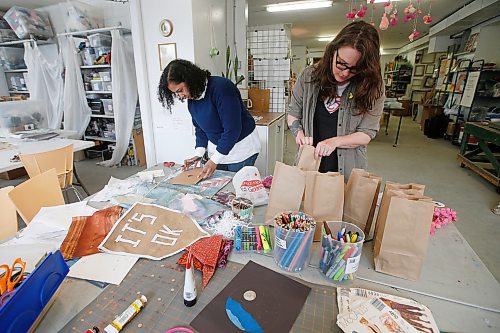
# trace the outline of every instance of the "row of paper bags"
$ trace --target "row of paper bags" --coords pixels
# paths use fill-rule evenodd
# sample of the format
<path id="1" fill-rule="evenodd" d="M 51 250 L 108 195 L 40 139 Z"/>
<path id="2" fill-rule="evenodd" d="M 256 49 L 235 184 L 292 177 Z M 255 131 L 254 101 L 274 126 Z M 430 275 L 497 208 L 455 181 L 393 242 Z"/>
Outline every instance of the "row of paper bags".
<path id="1" fill-rule="evenodd" d="M 346 185 L 344 183 L 344 176 L 337 172 L 318 173 L 319 163 L 312 156 L 314 149 L 310 146 L 302 146 L 298 166 L 289 166 L 280 162 L 276 162 L 265 220 L 270 223 L 275 215 L 284 211 L 301 211 L 315 218 L 316 222 L 327 221 L 346 221 L 354 224 L 364 231 L 367 239 L 371 231 L 381 184 L 381 178 L 362 169 L 353 169 Z M 400 184 L 387 181 L 385 186 L 373 233 L 375 270 L 381 272 L 412 280 L 418 280 L 426 256 L 430 227 L 432 222 L 434 206 L 431 198 L 424 196 L 424 185 L 414 184 Z M 321 228 L 316 228 L 314 239 L 318 241 L 321 237 Z"/>

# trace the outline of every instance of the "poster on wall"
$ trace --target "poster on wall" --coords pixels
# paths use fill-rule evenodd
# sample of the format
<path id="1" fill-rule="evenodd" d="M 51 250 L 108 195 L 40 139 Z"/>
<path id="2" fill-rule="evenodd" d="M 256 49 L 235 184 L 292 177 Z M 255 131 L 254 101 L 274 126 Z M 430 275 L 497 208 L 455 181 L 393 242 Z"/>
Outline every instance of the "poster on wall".
<path id="1" fill-rule="evenodd" d="M 472 105 L 473 100 L 477 84 L 479 79 L 480 74 L 479 70 L 475 72 L 471 72 L 467 78 L 467 82 L 463 91 L 462 99 L 461 100 L 460 105 L 467 107 L 471 107 Z"/>

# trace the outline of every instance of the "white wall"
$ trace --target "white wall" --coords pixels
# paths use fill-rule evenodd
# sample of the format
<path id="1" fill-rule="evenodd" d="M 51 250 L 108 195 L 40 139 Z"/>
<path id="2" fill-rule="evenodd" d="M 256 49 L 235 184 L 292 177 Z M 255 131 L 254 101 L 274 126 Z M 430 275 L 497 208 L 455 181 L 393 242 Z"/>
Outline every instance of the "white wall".
<path id="1" fill-rule="evenodd" d="M 498 45 L 498 37 L 500 34 L 500 24 L 494 24 L 496 25 L 481 28 L 478 38 L 477 43 L 476 51 L 474 55 L 474 59 L 483 59 L 487 62 L 492 62 L 497 64 L 497 67 L 500 63 L 500 49 Z"/>

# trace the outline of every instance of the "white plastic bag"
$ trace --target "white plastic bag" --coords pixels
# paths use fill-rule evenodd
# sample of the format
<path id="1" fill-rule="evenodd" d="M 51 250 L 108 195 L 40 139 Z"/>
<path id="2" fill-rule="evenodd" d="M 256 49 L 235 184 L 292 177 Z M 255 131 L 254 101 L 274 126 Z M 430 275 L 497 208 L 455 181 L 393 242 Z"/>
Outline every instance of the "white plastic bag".
<path id="1" fill-rule="evenodd" d="M 236 197 L 242 197 L 251 200 L 254 206 L 266 205 L 268 202 L 268 195 L 262 183 L 260 174 L 257 168 L 253 166 L 246 166 L 239 170 L 235 175 L 233 179 L 233 185 L 236 193 Z"/>

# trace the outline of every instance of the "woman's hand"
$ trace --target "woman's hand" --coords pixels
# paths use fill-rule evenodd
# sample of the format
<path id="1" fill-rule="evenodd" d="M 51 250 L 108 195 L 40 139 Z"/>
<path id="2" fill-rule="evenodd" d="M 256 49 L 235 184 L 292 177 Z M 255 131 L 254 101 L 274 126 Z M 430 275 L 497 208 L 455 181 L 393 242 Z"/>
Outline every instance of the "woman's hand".
<path id="1" fill-rule="evenodd" d="M 182 171 L 185 171 L 191 168 L 192 167 L 196 167 L 199 162 L 201 161 L 201 157 L 195 156 L 194 157 L 184 160 L 183 166 L 182 167 Z"/>
<path id="2" fill-rule="evenodd" d="M 214 172 L 216 170 L 217 164 L 215 164 L 212 160 L 208 160 L 203 169 L 198 176 L 198 178 L 205 179 L 211 176 Z"/>
<path id="3" fill-rule="evenodd" d="M 305 145 L 313 145 L 313 138 L 311 137 L 306 137 L 304 134 L 303 130 L 299 130 L 295 138 L 296 144 L 300 146 Z"/>
<path id="4" fill-rule="evenodd" d="M 330 156 L 339 146 L 338 137 L 333 137 L 329 139 L 327 139 L 322 141 L 317 144 L 315 150 L 314 157 L 316 160 L 323 156 Z"/>

